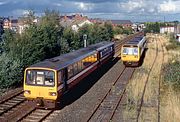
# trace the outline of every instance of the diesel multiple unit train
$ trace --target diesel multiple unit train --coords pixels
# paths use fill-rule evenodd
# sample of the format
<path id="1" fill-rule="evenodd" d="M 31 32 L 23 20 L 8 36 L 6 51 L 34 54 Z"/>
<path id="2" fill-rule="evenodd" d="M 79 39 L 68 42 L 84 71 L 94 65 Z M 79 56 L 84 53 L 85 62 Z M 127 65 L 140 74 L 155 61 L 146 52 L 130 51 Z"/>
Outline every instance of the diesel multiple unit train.
<path id="1" fill-rule="evenodd" d="M 136 36 L 136 37 L 129 41 L 124 44 L 123 45 L 121 49 L 121 60 L 123 61 L 124 65 L 129 66 L 138 66 L 141 58 L 142 58 L 142 55 L 146 47 L 146 39 L 144 35 L 139 35 L 141 36 Z"/>
<path id="2" fill-rule="evenodd" d="M 54 108 L 56 105 L 58 98 L 59 98 L 74 86 L 81 80 L 100 66 L 114 56 L 114 43 L 112 42 L 102 42 L 97 44 L 91 45 L 89 47 L 80 49 L 76 51 L 56 57 L 51 59 L 47 59 L 41 62 L 35 64 L 25 69 L 24 78 L 24 95 L 28 100 L 32 100 L 36 102 L 36 103 L 39 107 L 50 108 Z"/>

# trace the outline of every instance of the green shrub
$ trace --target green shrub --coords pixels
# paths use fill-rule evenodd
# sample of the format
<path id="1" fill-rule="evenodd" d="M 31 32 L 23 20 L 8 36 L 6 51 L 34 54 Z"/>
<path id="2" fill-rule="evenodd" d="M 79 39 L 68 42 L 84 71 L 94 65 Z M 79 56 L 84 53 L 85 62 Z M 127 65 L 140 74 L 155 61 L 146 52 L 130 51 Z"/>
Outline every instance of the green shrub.
<path id="1" fill-rule="evenodd" d="M 164 68 L 163 72 L 164 70 L 163 74 L 165 83 L 169 84 L 167 85 L 171 85 L 176 89 L 180 89 L 180 62 L 178 61 L 172 61 L 172 63 L 166 64 L 164 67 Z"/>
<path id="2" fill-rule="evenodd" d="M 180 48 L 180 43 L 178 42 L 172 42 L 166 46 L 166 49 L 169 50 L 175 50 Z"/>

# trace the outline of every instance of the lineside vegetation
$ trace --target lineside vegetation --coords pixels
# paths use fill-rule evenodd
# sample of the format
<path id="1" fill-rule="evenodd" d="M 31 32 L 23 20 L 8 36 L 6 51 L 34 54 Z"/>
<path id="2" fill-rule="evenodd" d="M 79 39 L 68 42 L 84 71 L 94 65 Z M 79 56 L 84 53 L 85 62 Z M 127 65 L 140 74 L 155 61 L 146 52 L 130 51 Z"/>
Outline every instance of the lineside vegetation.
<path id="1" fill-rule="evenodd" d="M 167 65 L 166 63 L 163 70 L 164 72 L 164 79 L 165 83 L 169 86 L 172 86 L 173 87 L 175 91 L 179 89 L 180 91 L 180 57 L 179 57 L 180 55 L 177 54 L 179 53 L 175 54 L 169 62 Z M 166 46 L 167 51 L 168 49 L 169 54 L 173 55 L 173 53 L 178 52 L 180 51 L 180 43 L 176 41 L 176 40 L 173 35 L 169 35 L 169 42 Z"/>

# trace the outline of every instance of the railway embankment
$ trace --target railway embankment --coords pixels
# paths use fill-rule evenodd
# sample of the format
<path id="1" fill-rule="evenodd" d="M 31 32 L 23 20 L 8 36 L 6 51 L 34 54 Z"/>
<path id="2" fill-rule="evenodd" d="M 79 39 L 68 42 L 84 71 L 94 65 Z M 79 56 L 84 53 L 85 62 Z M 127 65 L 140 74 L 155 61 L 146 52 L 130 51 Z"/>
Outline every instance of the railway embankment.
<path id="1" fill-rule="evenodd" d="M 179 117 L 180 109 L 180 69 L 180 43 L 174 41 L 176 40 L 171 37 L 173 36 L 168 35 L 164 35 L 159 38 L 162 40 L 164 47 L 165 55 L 165 59 L 163 69 L 162 85 L 161 94 L 161 111 L 161 121 L 172 122 L 179 122 L 180 120 L 180 115 Z"/>

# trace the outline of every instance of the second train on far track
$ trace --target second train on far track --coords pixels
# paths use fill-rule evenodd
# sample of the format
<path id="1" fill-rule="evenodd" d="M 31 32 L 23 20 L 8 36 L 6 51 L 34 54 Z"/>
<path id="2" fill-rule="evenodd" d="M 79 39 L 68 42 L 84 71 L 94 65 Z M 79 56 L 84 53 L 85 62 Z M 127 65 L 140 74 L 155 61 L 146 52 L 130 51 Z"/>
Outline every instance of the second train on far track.
<path id="1" fill-rule="evenodd" d="M 145 36 L 143 35 L 139 35 L 137 36 L 124 44 L 123 45 L 121 49 L 121 60 L 123 61 L 124 65 L 129 66 L 139 66 L 141 60 L 144 52 L 145 51 L 147 42 Z"/>

